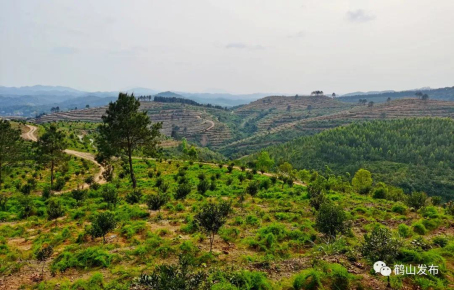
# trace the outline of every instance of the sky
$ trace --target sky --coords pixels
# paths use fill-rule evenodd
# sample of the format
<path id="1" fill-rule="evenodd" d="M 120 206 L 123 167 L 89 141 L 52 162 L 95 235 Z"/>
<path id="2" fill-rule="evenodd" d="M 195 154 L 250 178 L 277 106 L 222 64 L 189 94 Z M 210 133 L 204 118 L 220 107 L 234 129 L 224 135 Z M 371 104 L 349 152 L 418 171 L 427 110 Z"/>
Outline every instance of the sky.
<path id="1" fill-rule="evenodd" d="M 0 86 L 59 85 L 89 91 L 113 91 L 136 87 L 187 92 L 206 92 L 307 94 L 314 90 L 340 94 L 357 91 L 388 90 L 403 90 L 429 86 L 433 88 L 454 86 L 454 0 L 197 0 L 115 0 L 97 1 L 81 0 L 74 1 L 62 0 L 0 0 Z"/>

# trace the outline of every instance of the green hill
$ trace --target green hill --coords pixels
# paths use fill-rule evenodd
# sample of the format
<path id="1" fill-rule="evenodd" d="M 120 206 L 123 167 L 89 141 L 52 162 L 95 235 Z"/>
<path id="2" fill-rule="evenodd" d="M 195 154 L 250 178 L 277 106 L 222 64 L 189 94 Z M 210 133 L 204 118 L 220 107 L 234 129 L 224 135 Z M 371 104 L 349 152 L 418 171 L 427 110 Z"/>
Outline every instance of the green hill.
<path id="1" fill-rule="evenodd" d="M 454 199 L 454 120 L 445 118 L 414 118 L 385 121 L 377 121 L 358 123 L 325 131 L 315 136 L 303 137 L 279 146 L 271 147 L 268 150 L 272 157 L 281 162 L 288 161 L 296 168 L 323 170 L 326 165 L 339 174 L 347 172 L 351 174 L 360 168 L 365 168 L 374 173 L 377 180 L 382 180 L 403 188 L 408 192 L 421 190 L 433 195 L 440 195 L 446 198 Z"/>

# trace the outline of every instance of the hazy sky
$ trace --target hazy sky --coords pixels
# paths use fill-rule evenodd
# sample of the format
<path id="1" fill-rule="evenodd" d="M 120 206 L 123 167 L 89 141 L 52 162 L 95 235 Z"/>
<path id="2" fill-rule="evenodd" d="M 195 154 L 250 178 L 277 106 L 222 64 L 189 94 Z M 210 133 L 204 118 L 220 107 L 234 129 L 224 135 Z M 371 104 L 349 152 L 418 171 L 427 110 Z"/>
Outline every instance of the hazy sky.
<path id="1" fill-rule="evenodd" d="M 454 0 L 205 0 L 164 0 L 132 1 L 121 0 L 96 1 L 32 0 L 0 0 L 0 86 L 20 86 L 40 84 L 68 86 L 84 90 L 115 90 L 141 86 L 155 89 L 198 92 L 215 89 L 236 93 L 269 92 L 296 94 L 308 93 L 313 90 L 342 93 L 360 90 L 408 89 L 426 86 L 441 87 L 454 86 Z"/>

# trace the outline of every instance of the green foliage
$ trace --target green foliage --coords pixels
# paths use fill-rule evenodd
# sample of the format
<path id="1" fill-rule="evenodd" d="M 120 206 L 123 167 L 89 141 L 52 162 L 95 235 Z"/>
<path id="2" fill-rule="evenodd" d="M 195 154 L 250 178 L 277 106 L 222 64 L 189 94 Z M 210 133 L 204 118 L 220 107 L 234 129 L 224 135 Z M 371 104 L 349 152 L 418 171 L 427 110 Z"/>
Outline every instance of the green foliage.
<path id="1" fill-rule="evenodd" d="M 85 269 L 95 267 L 108 267 L 111 263 L 115 256 L 104 250 L 99 247 L 90 247 L 73 253 L 69 251 L 64 251 L 57 256 L 52 262 L 51 268 L 53 272 L 57 271 L 64 272 L 70 268 Z"/>
<path id="2" fill-rule="evenodd" d="M 77 189 L 75 189 L 71 191 L 71 197 L 75 199 L 75 200 L 79 202 L 85 199 L 87 195 L 87 190 Z"/>
<path id="3" fill-rule="evenodd" d="M 302 137 L 278 146 L 267 148 L 271 158 L 289 162 L 298 169 L 308 168 L 322 171 L 327 164 L 337 174 L 348 172 L 352 174 L 362 167 L 374 173 L 374 179 L 404 188 L 405 192 L 423 191 L 432 195 L 438 195 L 446 199 L 450 199 L 454 181 L 454 138 L 450 132 L 454 131 L 454 120 L 446 118 L 413 118 L 415 119 L 381 120 L 366 122 L 359 122 L 329 130 L 313 136 Z"/>
<path id="4" fill-rule="evenodd" d="M 0 189 L 3 182 L 2 173 L 6 167 L 14 166 L 20 160 L 24 153 L 24 146 L 20 130 L 14 129 L 11 126 L 10 122 L 6 120 L 0 120 Z"/>
<path id="5" fill-rule="evenodd" d="M 104 243 L 106 242 L 105 235 L 109 232 L 116 228 L 117 223 L 115 218 L 115 214 L 109 211 L 105 211 L 107 212 L 102 212 L 96 215 L 92 222 L 92 226 L 89 230 L 89 234 L 94 238 L 98 237 L 102 237 Z"/>
<path id="6" fill-rule="evenodd" d="M 364 234 L 364 242 L 362 243 L 361 250 L 362 254 L 372 262 L 379 261 L 383 261 L 387 263 L 393 262 L 397 256 L 399 252 L 401 245 L 400 241 L 392 237 L 392 233 L 388 228 L 376 226 L 370 234 Z"/>
<path id="7" fill-rule="evenodd" d="M 61 131 L 57 130 L 57 127 L 53 124 L 46 128 L 45 132 L 38 140 L 37 147 L 38 145 L 38 153 L 39 159 L 42 164 L 49 165 L 51 171 L 50 188 L 58 191 L 62 189 L 64 185 L 64 180 L 60 179 L 57 183 L 54 189 L 54 171 L 56 166 L 66 160 L 66 156 L 63 150 L 67 148 L 67 144 L 65 140 L 65 134 Z"/>
<path id="8" fill-rule="evenodd" d="M 126 202 L 130 204 L 133 204 L 140 203 L 141 200 L 143 195 L 141 191 L 142 190 L 135 189 L 134 191 L 128 192 L 125 198 Z"/>
<path id="9" fill-rule="evenodd" d="M 174 194 L 175 199 L 181 200 L 186 198 L 186 196 L 190 194 L 191 190 L 191 185 L 188 183 L 181 183 L 176 190 L 175 195 Z"/>
<path id="10" fill-rule="evenodd" d="M 347 216 L 341 206 L 338 206 L 331 202 L 326 202 L 321 205 L 319 210 L 316 215 L 316 228 L 322 233 L 331 238 L 335 238 L 339 233 L 343 233 L 347 232 L 349 228 L 349 224 L 347 220 Z"/>
<path id="11" fill-rule="evenodd" d="M 218 203 L 209 202 L 203 205 L 198 213 L 194 217 L 195 220 L 201 228 L 209 234 L 210 238 L 210 252 L 212 251 L 212 247 L 214 239 L 214 235 L 218 233 L 219 229 L 224 225 L 231 210 L 231 202 L 222 201 Z"/>
<path id="12" fill-rule="evenodd" d="M 139 284 L 144 286 L 148 289 L 160 290 L 175 289 L 187 290 L 198 289 L 205 282 L 207 275 L 205 272 L 195 269 L 190 258 L 185 256 L 180 256 L 178 265 L 158 265 L 151 274 L 143 274 L 139 277 L 138 282 Z"/>
<path id="13" fill-rule="evenodd" d="M 126 154 L 128 157 L 130 175 L 133 188 L 136 188 L 137 184 L 132 163 L 132 155 L 135 151 L 140 150 L 144 153 L 150 156 L 155 156 L 158 150 L 160 131 L 162 127 L 162 123 L 151 124 L 151 121 L 146 112 L 139 111 L 140 103 L 134 96 L 120 93 L 117 101 L 110 103 L 105 115 L 102 116 L 103 122 L 99 127 L 99 134 L 97 138 L 97 145 L 99 152 L 99 160 L 105 159 L 114 155 Z"/>
<path id="14" fill-rule="evenodd" d="M 427 196 L 428 195 L 423 192 L 414 192 L 408 196 L 406 202 L 408 206 L 413 208 L 417 210 L 425 206 L 428 198 Z"/>
<path id="15" fill-rule="evenodd" d="M 201 179 L 197 185 L 197 189 L 200 194 L 204 195 L 206 192 L 210 187 L 210 183 L 205 179 Z"/>
<path id="16" fill-rule="evenodd" d="M 146 201 L 147 205 L 150 210 L 160 210 L 162 206 L 166 204 L 169 200 L 170 198 L 168 194 L 160 192 L 160 193 L 155 194 L 151 194 L 146 197 Z"/>
<path id="17" fill-rule="evenodd" d="M 116 207 L 115 206 L 117 205 L 119 197 L 118 196 L 118 192 L 116 188 L 112 185 L 107 185 L 103 187 L 101 193 L 101 197 L 103 198 L 104 202 L 108 203 L 108 204 L 111 209 Z"/>
<path id="18" fill-rule="evenodd" d="M 410 237 L 412 234 L 412 229 L 408 226 L 404 224 L 400 224 L 398 227 L 398 232 L 401 237 L 406 238 Z"/>
<path id="19" fill-rule="evenodd" d="M 258 170 L 262 171 L 263 172 L 268 171 L 274 164 L 274 160 L 272 160 L 269 156 L 268 152 L 264 151 L 262 151 L 262 152 L 258 154 L 256 165 Z"/>
<path id="20" fill-rule="evenodd" d="M 371 174 L 368 170 L 363 169 L 359 169 L 355 174 L 355 175 L 352 180 L 352 184 L 354 188 L 358 193 L 365 194 L 369 193 L 373 182 Z"/>
<path id="21" fill-rule="evenodd" d="M 65 211 L 59 198 L 52 198 L 48 200 L 47 201 L 47 210 L 48 218 L 49 220 L 53 220 L 63 216 L 65 213 Z"/>

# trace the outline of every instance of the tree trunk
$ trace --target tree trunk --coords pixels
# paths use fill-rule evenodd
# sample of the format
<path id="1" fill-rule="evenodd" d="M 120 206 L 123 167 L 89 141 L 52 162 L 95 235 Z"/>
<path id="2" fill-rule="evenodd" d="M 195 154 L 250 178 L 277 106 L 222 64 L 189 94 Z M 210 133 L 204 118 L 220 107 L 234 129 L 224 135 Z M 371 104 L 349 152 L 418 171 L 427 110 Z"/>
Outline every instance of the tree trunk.
<path id="1" fill-rule="evenodd" d="M 133 184 L 133 188 L 135 189 L 136 187 L 136 180 L 133 169 L 132 160 L 132 151 L 130 146 L 128 146 L 128 156 L 129 160 L 130 172 L 131 180 Z"/>
<path id="2" fill-rule="evenodd" d="M 212 247 L 214 239 L 214 233 L 213 233 L 211 234 L 210 235 L 210 254 L 212 251 Z"/>
<path id="3" fill-rule="evenodd" d="M 52 158 L 51 165 L 51 185 L 50 192 L 52 192 L 53 188 L 54 171 L 54 161 Z"/>

